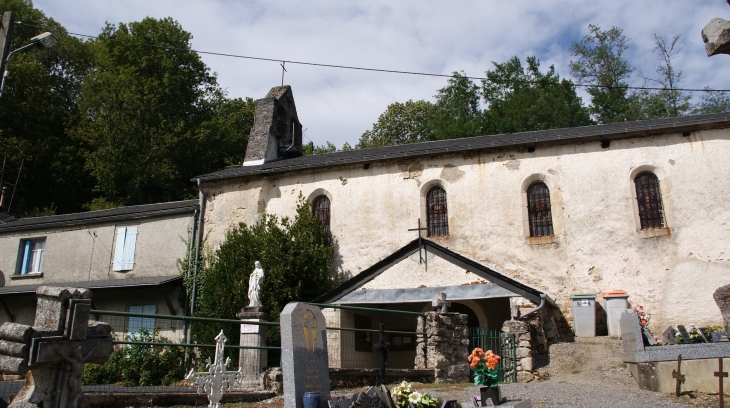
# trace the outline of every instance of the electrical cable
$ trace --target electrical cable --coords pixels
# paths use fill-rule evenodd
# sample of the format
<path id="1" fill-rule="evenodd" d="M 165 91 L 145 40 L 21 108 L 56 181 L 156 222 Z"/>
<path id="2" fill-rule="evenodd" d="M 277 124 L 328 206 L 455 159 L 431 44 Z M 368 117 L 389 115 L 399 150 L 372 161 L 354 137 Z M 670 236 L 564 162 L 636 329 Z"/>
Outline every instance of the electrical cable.
<path id="1" fill-rule="evenodd" d="M 216 56 L 272 62 L 329 68 L 355 70 L 384 73 L 400 74 L 421 76 L 452 78 L 454 75 L 385 69 L 320 63 L 259 57 L 199 50 L 165 46 L 159 45 L 112 39 L 101 39 L 97 36 L 83 34 L 71 32 L 65 32 L 70 35 L 103 41 L 110 41 L 124 43 L 141 46 L 176 51 L 183 51 Z M 639 90 L 662 91 L 667 90 L 689 92 L 730 92 L 730 89 L 714 89 L 674 88 L 670 89 L 657 87 L 615 86 L 573 83 L 572 85 L 576 87 L 612 89 L 624 89 Z M 497 82 L 484 77 L 461 76 L 471 80 L 486 80 L 495 83 Z M 542 81 L 511 80 L 510 82 L 534 84 L 538 84 Z M 39 28 L 43 28 L 32 24 L 22 23 L 23 24 Z"/>

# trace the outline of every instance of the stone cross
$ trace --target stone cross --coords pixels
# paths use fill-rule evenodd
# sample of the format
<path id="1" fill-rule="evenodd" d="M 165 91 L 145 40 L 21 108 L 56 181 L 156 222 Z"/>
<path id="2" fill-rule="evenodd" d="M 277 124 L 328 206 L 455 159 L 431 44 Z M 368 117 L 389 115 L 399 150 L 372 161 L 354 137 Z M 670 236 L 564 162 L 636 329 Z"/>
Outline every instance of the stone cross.
<path id="1" fill-rule="evenodd" d="M 723 378 L 728 377 L 728 373 L 723 371 L 723 359 L 718 357 L 719 366 L 719 370 L 716 372 L 714 372 L 714 376 L 719 377 L 719 408 L 724 408 L 724 399 L 723 382 Z"/>
<path id="2" fill-rule="evenodd" d="M 438 313 L 445 313 L 447 312 L 447 308 L 451 306 L 451 302 L 447 300 L 446 299 L 446 293 L 439 293 L 436 298 L 432 300 L 432 306 L 437 308 L 436 311 Z"/>
<path id="3" fill-rule="evenodd" d="M 380 381 L 381 385 L 385 385 L 386 368 L 388 355 L 388 350 L 390 343 L 385 340 L 384 323 L 379 323 L 379 342 L 374 345 L 374 349 L 379 353 L 380 357 Z"/>
<path id="4" fill-rule="evenodd" d="M 227 371 L 227 368 L 230 363 L 230 358 L 226 357 L 224 362 L 224 349 L 227 339 L 222 330 L 216 338 L 216 347 L 214 361 L 213 365 L 207 358 L 207 364 L 208 372 L 195 372 L 192 368 L 186 377 L 189 386 L 197 388 L 198 395 L 203 391 L 208 395 L 209 403 L 209 408 L 219 408 L 221 400 L 225 391 L 230 391 L 232 386 L 239 382 L 242 377 L 241 371 Z"/>
<path id="5" fill-rule="evenodd" d="M 675 396 L 679 398 L 680 394 L 681 384 L 685 382 L 685 375 L 681 374 L 681 363 L 682 357 L 680 353 L 678 356 L 678 364 L 677 369 L 672 371 L 672 377 L 676 379 L 676 385 Z"/>
<path id="6" fill-rule="evenodd" d="M 27 374 L 26 383 L 8 407 L 74 408 L 87 405 L 81 390 L 81 378 L 85 362 L 89 362 L 102 364 L 108 359 L 112 350 L 111 326 L 107 324 L 89 320 L 92 293 L 87 289 L 52 287 L 42 286 L 36 290 L 37 304 L 34 325 L 30 326 L 12 323 L 4 323 L 0 328 L 0 371 L 16 374 Z"/>

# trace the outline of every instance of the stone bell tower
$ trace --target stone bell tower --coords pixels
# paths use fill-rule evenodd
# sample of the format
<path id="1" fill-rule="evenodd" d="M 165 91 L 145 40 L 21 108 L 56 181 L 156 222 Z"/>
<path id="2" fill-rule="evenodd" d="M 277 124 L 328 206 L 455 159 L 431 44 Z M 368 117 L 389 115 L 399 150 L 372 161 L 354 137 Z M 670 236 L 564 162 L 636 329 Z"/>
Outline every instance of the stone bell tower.
<path id="1" fill-rule="evenodd" d="M 244 166 L 257 165 L 276 160 L 302 156 L 302 126 L 298 119 L 292 91 L 290 86 L 279 86 L 271 89 L 265 98 L 256 101 L 254 123 L 250 133 L 246 154 L 243 164 Z"/>

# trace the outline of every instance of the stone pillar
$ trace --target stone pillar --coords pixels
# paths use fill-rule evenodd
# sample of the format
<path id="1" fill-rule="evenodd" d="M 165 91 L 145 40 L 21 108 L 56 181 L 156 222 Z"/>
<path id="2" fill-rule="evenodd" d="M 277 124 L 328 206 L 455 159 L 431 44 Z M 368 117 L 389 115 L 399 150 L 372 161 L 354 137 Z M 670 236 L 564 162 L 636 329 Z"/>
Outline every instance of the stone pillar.
<path id="1" fill-rule="evenodd" d="M 529 324 L 521 321 L 506 321 L 502 327 L 502 332 L 507 333 L 511 333 L 515 335 L 516 347 L 517 371 L 517 378 L 518 382 L 528 382 L 534 379 L 533 371 L 535 364 L 535 343 L 532 332 Z"/>
<path id="2" fill-rule="evenodd" d="M 261 378 L 261 374 L 266 367 L 267 361 L 267 349 L 240 349 L 239 354 L 239 368 L 243 374 L 243 378 L 240 386 L 245 389 L 261 389 L 264 385 Z M 250 324 L 241 324 L 240 329 L 240 346 L 259 347 L 266 346 L 266 338 L 268 326 L 264 325 Z M 245 307 L 236 315 L 243 323 L 248 322 L 260 323 L 269 321 L 271 317 L 260 307 Z"/>
<path id="3" fill-rule="evenodd" d="M 450 312 L 441 313 L 427 311 L 425 319 L 426 336 L 418 336 L 416 354 L 415 369 L 433 369 L 436 383 L 451 382 L 456 383 L 469 381 L 470 368 L 467 359 L 469 352 L 469 333 L 467 325 L 468 315 Z M 424 317 L 418 317 L 418 329 L 422 330 L 424 326 Z"/>

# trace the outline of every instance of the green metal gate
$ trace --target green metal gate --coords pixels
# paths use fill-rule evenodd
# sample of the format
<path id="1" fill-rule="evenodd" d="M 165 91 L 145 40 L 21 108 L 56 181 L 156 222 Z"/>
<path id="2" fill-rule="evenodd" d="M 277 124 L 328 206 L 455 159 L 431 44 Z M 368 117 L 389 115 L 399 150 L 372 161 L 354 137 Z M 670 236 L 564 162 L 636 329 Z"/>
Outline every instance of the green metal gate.
<path id="1" fill-rule="evenodd" d="M 481 348 L 485 351 L 490 350 L 501 357 L 500 364 L 504 377 L 503 381 L 509 383 L 517 383 L 517 375 L 516 346 L 515 335 L 511 333 L 503 333 L 498 330 L 489 330 L 488 322 L 482 327 L 470 327 L 470 352 L 477 347 Z"/>

